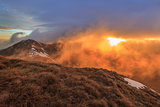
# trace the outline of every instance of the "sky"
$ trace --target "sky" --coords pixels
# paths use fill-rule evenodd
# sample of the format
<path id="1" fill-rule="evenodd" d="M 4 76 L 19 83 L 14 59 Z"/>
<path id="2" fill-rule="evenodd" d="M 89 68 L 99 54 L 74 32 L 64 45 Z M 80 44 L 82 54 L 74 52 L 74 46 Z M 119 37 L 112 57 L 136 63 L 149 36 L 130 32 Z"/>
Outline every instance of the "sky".
<path id="1" fill-rule="evenodd" d="M 70 28 L 77 28 L 83 26 L 98 25 L 96 24 L 108 26 L 107 27 L 116 31 L 121 34 L 125 35 L 129 35 L 142 36 L 142 35 L 149 36 L 154 36 L 158 37 L 160 34 L 160 1 L 158 0 L 0 0 L 0 40 L 10 39 L 13 34 L 19 32 L 24 32 L 23 36 L 31 35 L 36 38 L 40 38 L 43 35 L 50 37 L 60 35 L 62 35 L 62 32 L 66 32 Z"/>

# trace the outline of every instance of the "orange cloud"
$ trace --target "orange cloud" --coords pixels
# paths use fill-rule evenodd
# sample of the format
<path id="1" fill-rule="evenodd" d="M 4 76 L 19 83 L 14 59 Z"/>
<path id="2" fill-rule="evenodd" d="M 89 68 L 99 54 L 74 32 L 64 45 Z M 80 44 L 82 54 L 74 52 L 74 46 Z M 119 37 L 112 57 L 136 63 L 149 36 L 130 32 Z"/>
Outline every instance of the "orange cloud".
<path id="1" fill-rule="evenodd" d="M 152 39 L 152 40 L 145 38 L 125 38 L 121 37 L 122 41 L 117 44 L 113 46 L 111 46 L 110 41 L 106 38 L 110 37 L 114 38 L 116 41 L 119 37 L 113 35 L 115 34 L 111 32 L 107 33 L 107 30 L 102 29 L 92 30 L 94 29 L 90 29 L 83 32 L 77 32 L 73 34 L 74 35 L 69 34 L 70 36 L 66 38 L 63 38 L 58 41 L 60 41 L 64 43 L 64 47 L 63 49 L 60 57 L 56 59 L 56 62 L 63 65 L 67 66 L 76 67 L 91 67 L 102 68 L 112 70 L 135 79 L 147 85 L 151 86 L 159 91 L 160 91 L 160 87 L 158 85 L 160 81 L 160 80 L 156 78 L 160 78 L 160 52 L 159 48 L 160 44 L 160 40 Z"/>

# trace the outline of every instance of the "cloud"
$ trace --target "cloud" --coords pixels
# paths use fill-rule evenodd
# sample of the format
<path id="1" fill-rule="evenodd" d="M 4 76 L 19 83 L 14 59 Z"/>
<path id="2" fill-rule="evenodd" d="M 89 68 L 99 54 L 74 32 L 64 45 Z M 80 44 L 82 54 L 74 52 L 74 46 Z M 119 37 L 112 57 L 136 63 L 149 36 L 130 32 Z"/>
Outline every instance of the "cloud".
<path id="1" fill-rule="evenodd" d="M 26 33 L 22 32 L 16 32 L 18 33 L 14 33 L 11 37 L 10 40 L 2 41 L 0 41 L 0 49 L 3 49 L 8 47 L 24 39 L 26 39 L 26 37 L 19 37 L 19 35 L 23 35 Z"/>
<path id="2" fill-rule="evenodd" d="M 28 34 L 27 38 L 36 40 L 42 42 L 46 43 L 47 42 L 52 42 L 57 41 L 59 38 L 64 37 L 69 35 L 67 33 L 72 31 L 74 32 L 78 29 L 82 28 L 81 26 L 77 26 L 69 25 L 71 26 L 65 25 L 63 25 L 59 24 L 61 25 L 56 25 L 58 27 L 53 27 L 55 25 L 50 24 L 46 24 L 48 25 L 41 25 L 44 27 L 39 26 L 42 27 L 35 30 L 29 35 Z M 50 26 L 52 27 L 48 27 L 49 26 Z"/>
<path id="3" fill-rule="evenodd" d="M 13 13 L 13 9 L 15 14 L 11 14 L 16 17 L 12 22 L 16 22 L 15 25 L 18 23 L 19 25 L 27 27 L 25 28 L 37 29 L 40 27 L 45 27 L 48 29 L 53 29 L 57 27 L 69 25 L 68 27 L 73 26 L 71 25 L 83 26 L 96 23 L 100 23 L 107 26 L 111 29 L 113 29 L 125 36 L 131 35 L 134 36 L 156 36 L 160 34 L 159 27 L 160 29 L 160 15 L 159 13 L 160 9 L 159 5 L 160 3 L 159 1 L 141 0 L 111 0 L 100 0 L 102 1 L 92 0 L 82 1 L 80 0 L 76 1 L 72 0 L 66 1 L 46 0 L 32 1 L 34 0 L 9 1 L 7 0 L 2 2 L 6 8 Z"/>
<path id="4" fill-rule="evenodd" d="M 11 28 L 6 26 L 0 25 L 0 29 L 9 30 L 13 28 Z"/>
<path id="5" fill-rule="evenodd" d="M 0 28 L 5 29 L 17 29 L 28 30 L 32 30 L 35 28 L 33 27 L 40 24 L 44 24 L 41 22 L 37 20 L 39 19 L 34 19 L 36 18 L 31 15 L 26 13 L 25 13 L 21 11 L 17 11 L 17 9 L 15 8 L 11 8 L 12 6 L 10 8 L 9 4 L 3 4 L 3 1 L 0 2 L 4 5 L 1 5 L 0 3 L 0 21 L 1 23 Z"/>
<path id="6" fill-rule="evenodd" d="M 159 83 L 160 81 L 158 78 L 160 78 L 160 62 L 159 60 L 160 56 L 160 52 L 159 48 L 160 44 L 160 40 L 148 40 L 136 38 L 132 39 L 128 39 L 124 38 L 127 41 L 119 43 L 117 46 L 111 46 L 107 38 L 109 37 L 113 37 L 117 38 L 112 31 L 108 30 L 107 32 L 106 28 L 100 28 L 100 26 L 98 30 L 98 28 L 89 28 L 84 30 L 80 30 L 76 32 L 74 32 L 68 33 L 68 37 L 61 38 L 59 41 L 61 41 L 64 45 L 62 52 L 60 56 L 54 61 L 65 66 L 74 67 L 91 67 L 108 69 L 130 77 L 147 85 L 159 91 L 160 91 Z"/>
<path id="7" fill-rule="evenodd" d="M 30 29 L 26 29 L 19 26 L 11 27 L 3 25 L 0 25 L 0 29 L 3 30 L 9 31 L 10 30 L 17 29 L 24 30 L 28 30 Z"/>
<path id="8" fill-rule="evenodd" d="M 23 39 L 23 37 L 18 37 L 19 35 L 23 35 L 25 33 L 21 32 L 17 32 L 19 33 L 14 33 L 11 37 L 9 42 L 11 43 L 9 44 L 12 44 Z"/>

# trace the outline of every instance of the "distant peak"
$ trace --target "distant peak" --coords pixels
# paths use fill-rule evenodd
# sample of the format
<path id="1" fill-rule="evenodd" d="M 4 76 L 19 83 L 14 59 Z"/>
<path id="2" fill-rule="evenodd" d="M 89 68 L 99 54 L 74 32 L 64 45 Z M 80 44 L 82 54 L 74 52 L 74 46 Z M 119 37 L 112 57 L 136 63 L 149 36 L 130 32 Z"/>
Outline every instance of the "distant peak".
<path id="1" fill-rule="evenodd" d="M 28 40 L 23 40 L 23 42 L 38 42 L 36 40 L 30 39 L 26 39 Z"/>
<path id="2" fill-rule="evenodd" d="M 25 44 L 41 44 L 41 43 L 35 40 L 31 39 L 26 39 L 28 40 L 23 40 L 20 42 L 18 43 L 22 44 L 20 43 Z"/>

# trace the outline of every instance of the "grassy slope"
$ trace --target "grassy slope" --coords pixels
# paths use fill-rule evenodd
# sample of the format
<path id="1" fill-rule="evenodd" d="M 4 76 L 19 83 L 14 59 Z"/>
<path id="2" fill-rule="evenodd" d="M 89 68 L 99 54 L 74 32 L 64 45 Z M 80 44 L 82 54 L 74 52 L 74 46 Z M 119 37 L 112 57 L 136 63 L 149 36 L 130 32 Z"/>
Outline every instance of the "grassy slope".
<path id="1" fill-rule="evenodd" d="M 59 106 L 72 106 L 76 107 L 81 106 L 101 107 L 106 106 L 121 106 L 125 107 L 130 106 L 160 106 L 160 96 L 159 96 L 152 92 L 147 89 L 145 90 L 139 90 L 130 86 L 123 80 L 123 76 L 117 74 L 117 73 L 109 71 L 103 69 L 87 68 L 69 68 L 65 67 L 55 64 L 51 64 L 36 62 L 30 62 L 12 59 L 11 60 L 0 57 L 0 107 L 7 106 L 26 106 L 30 107 L 34 106 L 36 107 Z"/>

